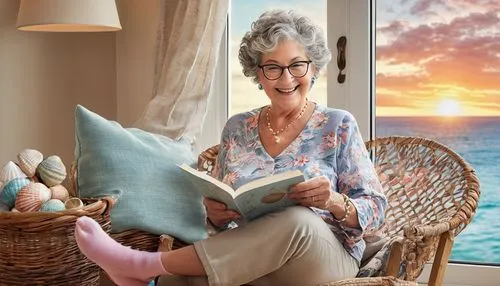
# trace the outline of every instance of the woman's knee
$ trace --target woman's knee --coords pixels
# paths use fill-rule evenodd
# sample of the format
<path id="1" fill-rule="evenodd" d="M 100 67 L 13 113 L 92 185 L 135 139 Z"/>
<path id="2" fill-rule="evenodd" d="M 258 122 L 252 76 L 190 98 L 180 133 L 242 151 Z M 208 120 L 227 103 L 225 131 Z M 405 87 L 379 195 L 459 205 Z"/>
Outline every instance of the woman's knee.
<path id="1" fill-rule="evenodd" d="M 320 233 L 325 231 L 328 235 L 332 235 L 328 227 L 324 221 L 311 210 L 309 208 L 300 206 L 295 206 L 293 207 L 289 207 L 282 211 L 277 213 L 277 220 L 280 220 L 276 223 L 291 230 L 309 234 L 314 233 Z"/>

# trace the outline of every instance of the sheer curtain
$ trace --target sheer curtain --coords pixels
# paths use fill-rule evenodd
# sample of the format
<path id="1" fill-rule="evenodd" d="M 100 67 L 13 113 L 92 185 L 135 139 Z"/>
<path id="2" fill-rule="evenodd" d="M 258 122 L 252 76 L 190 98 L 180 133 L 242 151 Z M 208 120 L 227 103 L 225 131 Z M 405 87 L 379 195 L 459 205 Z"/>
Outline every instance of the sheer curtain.
<path id="1" fill-rule="evenodd" d="M 143 114 L 137 122 L 136 127 L 155 133 L 164 135 L 173 139 L 185 139 L 191 141 L 200 133 L 203 119 L 207 110 L 209 96 L 219 52 L 221 38 L 224 31 L 229 4 L 229 0 L 160 0 L 161 12 L 157 34 L 154 81 L 153 86 L 153 97 Z"/>

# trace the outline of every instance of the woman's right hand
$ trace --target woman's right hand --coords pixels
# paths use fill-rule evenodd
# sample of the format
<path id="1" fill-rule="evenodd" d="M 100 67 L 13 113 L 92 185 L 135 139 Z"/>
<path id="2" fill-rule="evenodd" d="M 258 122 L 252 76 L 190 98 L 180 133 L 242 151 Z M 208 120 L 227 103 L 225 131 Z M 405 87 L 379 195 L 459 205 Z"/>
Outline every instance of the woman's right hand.
<path id="1" fill-rule="evenodd" d="M 204 197 L 203 203 L 206 209 L 208 219 L 213 225 L 217 227 L 221 227 L 225 225 L 229 222 L 240 218 L 240 214 L 233 210 L 229 210 L 225 204 L 215 200 Z"/>

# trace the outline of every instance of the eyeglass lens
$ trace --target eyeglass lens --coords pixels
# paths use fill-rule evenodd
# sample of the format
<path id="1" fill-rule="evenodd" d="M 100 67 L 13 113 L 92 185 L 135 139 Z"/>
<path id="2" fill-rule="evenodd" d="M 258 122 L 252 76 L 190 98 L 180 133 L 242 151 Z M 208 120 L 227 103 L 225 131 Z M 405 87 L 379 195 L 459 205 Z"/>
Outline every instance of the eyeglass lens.
<path id="1" fill-rule="evenodd" d="M 311 62 L 305 61 L 301 61 L 299 62 L 295 62 L 288 66 L 284 66 L 284 67 L 274 64 L 270 64 L 261 66 L 265 76 L 270 80 L 274 80 L 280 78 L 284 70 L 284 69 L 288 69 L 289 73 L 293 76 L 298 78 L 299 77 L 303 77 L 307 73 L 309 64 Z"/>

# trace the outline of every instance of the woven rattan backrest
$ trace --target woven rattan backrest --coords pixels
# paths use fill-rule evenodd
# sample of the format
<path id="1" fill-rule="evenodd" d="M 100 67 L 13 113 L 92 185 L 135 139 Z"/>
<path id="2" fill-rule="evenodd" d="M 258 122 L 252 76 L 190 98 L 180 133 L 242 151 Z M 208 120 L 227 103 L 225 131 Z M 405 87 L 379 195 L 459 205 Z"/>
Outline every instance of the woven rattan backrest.
<path id="1" fill-rule="evenodd" d="M 372 141 L 366 142 L 367 149 L 372 152 L 374 164 L 388 199 L 389 204 L 386 214 L 386 222 L 390 236 L 402 233 L 404 224 L 419 225 L 423 224 L 430 225 L 451 219 L 450 229 L 454 229 L 455 236 L 467 225 L 475 210 L 479 193 L 479 183 L 471 167 L 457 154 L 446 146 L 432 140 L 423 138 L 392 136 L 393 137 L 378 138 Z"/>

